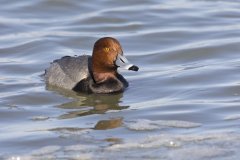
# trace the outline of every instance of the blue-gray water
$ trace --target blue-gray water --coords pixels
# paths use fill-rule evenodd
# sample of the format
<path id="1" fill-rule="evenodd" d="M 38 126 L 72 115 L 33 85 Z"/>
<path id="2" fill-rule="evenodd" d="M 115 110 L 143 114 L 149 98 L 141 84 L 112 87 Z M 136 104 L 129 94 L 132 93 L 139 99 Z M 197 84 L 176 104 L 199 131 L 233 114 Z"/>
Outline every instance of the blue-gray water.
<path id="1" fill-rule="evenodd" d="M 143 159 L 186 160 L 199 159 L 230 160 L 239 159 L 240 137 L 240 39 L 240 0 L 174 0 L 168 1 L 158 0 L 141 1 L 136 0 L 124 1 L 104 0 L 100 1 L 76 0 L 37 0 L 33 1 L 1 0 L 0 13 L 0 159 L 45 159 Z M 132 62 L 140 67 L 140 71 L 135 73 L 119 70 L 130 83 L 130 87 L 122 94 L 114 95 L 85 95 L 54 88 L 45 88 L 45 84 L 41 76 L 51 61 L 66 55 L 72 55 L 91 54 L 94 42 L 99 38 L 106 36 L 113 36 L 121 42 L 125 54 Z"/>

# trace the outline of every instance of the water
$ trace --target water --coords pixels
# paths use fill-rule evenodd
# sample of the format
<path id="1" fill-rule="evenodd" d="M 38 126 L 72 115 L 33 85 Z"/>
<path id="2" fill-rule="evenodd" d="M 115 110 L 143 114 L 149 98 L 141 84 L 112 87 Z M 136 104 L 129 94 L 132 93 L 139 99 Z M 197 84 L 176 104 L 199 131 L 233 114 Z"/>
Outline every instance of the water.
<path id="1" fill-rule="evenodd" d="M 240 83 L 239 79 L 240 69 L 240 1 L 218 0 L 183 0 L 161 1 L 154 0 L 144 1 L 116 1 L 112 0 L 94 1 L 61 0 L 13 1 L 2 0 L 0 10 L 0 138 L 0 159 L 7 159 L 135 159 L 163 159 L 167 160 L 178 159 L 186 160 L 195 159 L 225 159 L 230 160 L 239 159 L 240 137 Z M 54 88 L 45 88 L 45 84 L 41 76 L 51 61 L 66 55 L 72 55 L 91 54 L 94 43 L 99 37 L 112 36 L 118 39 L 122 44 L 125 54 L 132 62 L 140 67 L 140 72 L 132 72 L 120 71 L 129 82 L 130 86 L 123 94 L 111 95 L 92 95 L 78 94 Z"/>

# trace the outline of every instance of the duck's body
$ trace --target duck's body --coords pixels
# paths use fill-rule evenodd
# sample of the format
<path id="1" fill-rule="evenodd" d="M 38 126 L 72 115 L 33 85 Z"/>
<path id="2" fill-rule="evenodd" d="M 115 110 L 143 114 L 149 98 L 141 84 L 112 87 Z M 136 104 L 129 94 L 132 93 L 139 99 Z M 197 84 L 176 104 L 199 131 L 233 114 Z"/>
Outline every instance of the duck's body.
<path id="1" fill-rule="evenodd" d="M 93 52 L 93 56 L 82 56 L 74 57 L 66 56 L 56 60 L 51 63 L 50 68 L 46 69 L 45 76 L 45 80 L 47 84 L 79 92 L 96 93 L 107 93 L 122 92 L 127 86 L 128 88 L 128 83 L 122 75 L 117 72 L 117 67 L 123 66 L 128 69 L 137 71 L 138 67 L 135 66 L 128 63 L 127 59 L 122 55 L 122 50 L 120 45 L 118 41 L 110 37 L 106 37 L 99 40 L 95 43 Z"/>
<path id="2" fill-rule="evenodd" d="M 53 61 L 48 69 L 46 69 L 45 75 L 45 79 L 48 85 L 49 84 L 55 86 L 61 87 L 67 89 L 72 90 L 76 85 L 78 83 L 84 79 L 86 79 L 89 77 L 90 77 L 89 67 L 90 56 L 82 56 L 74 57 L 66 56 L 59 59 Z"/>

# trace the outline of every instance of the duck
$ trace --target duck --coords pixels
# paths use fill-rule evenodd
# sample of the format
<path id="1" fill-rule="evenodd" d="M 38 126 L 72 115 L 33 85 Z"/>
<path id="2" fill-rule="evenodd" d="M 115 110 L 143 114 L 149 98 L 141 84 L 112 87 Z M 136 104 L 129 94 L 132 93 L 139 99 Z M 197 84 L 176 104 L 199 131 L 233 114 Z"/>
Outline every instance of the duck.
<path id="1" fill-rule="evenodd" d="M 45 81 L 47 86 L 52 86 L 83 93 L 109 94 L 114 93 L 123 92 L 129 85 L 126 79 L 122 75 L 118 73 L 118 68 L 122 68 L 128 70 L 134 71 L 138 71 L 139 67 L 130 63 L 124 55 L 123 50 L 119 41 L 112 37 L 103 37 L 96 41 L 93 47 L 92 56 L 87 55 L 75 56 L 65 56 L 59 59 L 54 60 L 46 70 L 44 75 Z"/>

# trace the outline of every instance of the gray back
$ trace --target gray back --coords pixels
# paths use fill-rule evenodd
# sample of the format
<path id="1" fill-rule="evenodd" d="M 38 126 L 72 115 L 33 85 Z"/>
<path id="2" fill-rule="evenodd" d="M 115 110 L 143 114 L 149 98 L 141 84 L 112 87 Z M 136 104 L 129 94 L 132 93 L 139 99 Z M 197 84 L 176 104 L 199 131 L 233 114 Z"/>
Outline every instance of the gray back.
<path id="1" fill-rule="evenodd" d="M 67 56 L 63 57 L 60 59 L 55 60 L 46 71 L 45 75 L 45 79 L 48 84 L 56 86 L 65 88 L 66 89 L 71 89 L 80 81 L 90 76 L 89 69 L 90 62 L 91 64 L 90 56 L 88 56 L 84 55 L 84 56 L 73 57 Z"/>

